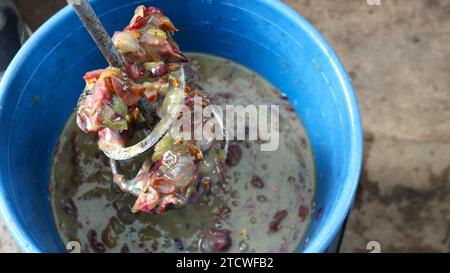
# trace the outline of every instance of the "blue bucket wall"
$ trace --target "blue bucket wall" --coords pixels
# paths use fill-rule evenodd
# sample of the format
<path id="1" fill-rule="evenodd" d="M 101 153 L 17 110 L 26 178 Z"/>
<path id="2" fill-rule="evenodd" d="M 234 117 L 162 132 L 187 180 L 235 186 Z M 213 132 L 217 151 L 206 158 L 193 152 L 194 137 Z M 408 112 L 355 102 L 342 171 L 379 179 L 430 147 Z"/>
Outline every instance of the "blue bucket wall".
<path id="1" fill-rule="evenodd" d="M 125 26 L 137 5 L 143 4 L 161 7 L 181 31 L 174 36 L 182 50 L 209 53 L 232 59 L 258 72 L 286 94 L 296 109 L 305 125 L 312 143 L 316 160 L 318 184 L 315 215 L 321 210 L 320 217 L 315 217 L 304 242 L 298 251 L 311 252 L 323 252 L 339 229 L 351 206 L 358 182 L 362 155 L 362 133 L 358 108 L 348 76 L 332 50 L 318 33 L 300 16 L 277 0 L 187 0 L 183 1 L 171 0 L 137 1 L 110 0 L 92 2 L 95 10 L 110 33 Z M 36 32 L 16 56 L 5 74 L 0 87 L 0 211 L 6 224 L 24 252 L 55 252 L 65 250 L 56 232 L 49 201 L 48 184 L 51 158 L 57 138 L 75 105 L 83 85 L 82 76 L 86 71 L 106 66 L 106 63 L 71 8 L 65 8 L 54 16 Z"/>

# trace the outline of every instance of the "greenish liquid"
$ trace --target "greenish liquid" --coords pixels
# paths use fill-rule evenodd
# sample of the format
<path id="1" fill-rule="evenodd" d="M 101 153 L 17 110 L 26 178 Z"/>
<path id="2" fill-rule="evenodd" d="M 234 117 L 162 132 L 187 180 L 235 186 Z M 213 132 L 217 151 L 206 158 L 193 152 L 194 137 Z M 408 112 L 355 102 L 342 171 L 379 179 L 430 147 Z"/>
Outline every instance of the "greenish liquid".
<path id="1" fill-rule="evenodd" d="M 70 241 L 77 241 L 81 244 L 82 252 L 93 252 L 97 250 L 92 247 L 92 234 L 96 233 L 95 240 L 105 247 L 106 252 L 121 252 L 126 248 L 131 252 L 200 252 L 201 239 L 212 228 L 229 229 L 232 242 L 229 252 L 292 252 L 296 250 L 309 224 L 314 201 L 315 185 L 315 173 L 312 151 L 304 127 L 289 102 L 282 97 L 280 92 L 260 76 L 240 65 L 225 59 L 202 54 L 187 54 L 196 68 L 202 80 L 202 86 L 216 103 L 241 105 L 256 104 L 275 104 L 280 106 L 280 146 L 275 152 L 260 152 L 258 143 L 252 141 L 240 142 L 242 157 L 239 164 L 226 170 L 226 181 L 227 193 L 205 195 L 200 197 L 200 204 L 190 204 L 180 209 L 169 211 L 162 215 L 132 214 L 130 209 L 136 198 L 126 193 L 120 192 L 112 182 L 112 177 L 108 161 L 98 149 L 95 136 L 85 134 L 78 129 L 74 114 L 70 117 L 60 138 L 59 144 L 54 156 L 50 182 L 52 207 L 57 228 L 64 244 Z M 268 227 L 275 214 L 282 210 L 287 210 L 287 216 L 281 221 L 278 231 L 272 233 Z M 140 168 L 141 160 L 126 165 L 125 171 L 131 176 Z M 260 189 L 253 186 L 250 181 L 255 174 L 264 181 L 264 188 Z M 217 210 L 228 208 L 228 213 L 219 220 L 214 216 Z M 77 212 L 68 203 L 69 198 L 73 201 Z M 300 206 L 308 209 L 305 216 L 305 210 L 299 215 Z"/>

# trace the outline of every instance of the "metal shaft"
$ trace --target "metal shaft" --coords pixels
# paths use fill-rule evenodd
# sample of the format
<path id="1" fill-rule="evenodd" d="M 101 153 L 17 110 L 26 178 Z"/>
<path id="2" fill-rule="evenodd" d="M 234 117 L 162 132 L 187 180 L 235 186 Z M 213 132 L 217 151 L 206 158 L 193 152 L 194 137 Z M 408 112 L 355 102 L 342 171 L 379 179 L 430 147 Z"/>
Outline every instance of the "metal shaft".
<path id="1" fill-rule="evenodd" d="M 123 67 L 124 63 L 122 57 L 114 45 L 110 37 L 93 10 L 90 4 L 85 0 L 66 0 L 74 9 L 95 42 L 109 64 L 110 66 L 119 67 Z"/>

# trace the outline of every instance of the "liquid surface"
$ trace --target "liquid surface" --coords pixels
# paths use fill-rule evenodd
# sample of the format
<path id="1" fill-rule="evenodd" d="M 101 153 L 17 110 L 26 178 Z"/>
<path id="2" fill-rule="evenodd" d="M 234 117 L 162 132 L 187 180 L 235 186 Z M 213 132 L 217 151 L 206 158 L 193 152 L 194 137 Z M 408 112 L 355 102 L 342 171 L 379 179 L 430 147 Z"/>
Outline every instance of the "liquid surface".
<path id="1" fill-rule="evenodd" d="M 259 143 L 254 141 L 239 141 L 231 144 L 243 153 L 235 166 L 227 166 L 225 183 L 221 184 L 217 192 L 200 196 L 198 202 L 176 210 L 168 211 L 164 215 L 132 214 L 131 210 L 135 197 L 120 191 L 112 182 L 112 176 L 108 161 L 98 148 L 95 136 L 82 133 L 77 127 L 74 114 L 70 117 L 62 133 L 54 154 L 50 182 L 51 202 L 58 231 L 63 242 L 76 241 L 80 243 L 82 252 L 193 252 L 210 251 L 204 244 L 212 229 L 228 230 L 232 243 L 227 252 L 292 252 L 296 250 L 309 224 L 315 190 L 315 173 L 312 151 L 305 131 L 292 106 L 282 94 L 263 78 L 242 66 L 225 59 L 201 54 L 187 54 L 200 76 L 204 90 L 219 104 L 248 105 L 276 104 L 280 106 L 280 146 L 275 152 L 261 152 Z M 126 164 L 125 171 L 131 176 L 140 168 L 141 160 Z"/>

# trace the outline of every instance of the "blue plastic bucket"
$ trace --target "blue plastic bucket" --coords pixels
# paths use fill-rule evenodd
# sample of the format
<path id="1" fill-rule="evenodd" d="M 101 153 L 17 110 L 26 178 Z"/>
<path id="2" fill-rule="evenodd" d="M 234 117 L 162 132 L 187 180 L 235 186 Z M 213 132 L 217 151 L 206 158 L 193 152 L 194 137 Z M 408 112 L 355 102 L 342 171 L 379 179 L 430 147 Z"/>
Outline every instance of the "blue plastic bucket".
<path id="1" fill-rule="evenodd" d="M 193 51 L 214 54 L 234 60 L 258 72 L 287 94 L 305 125 L 313 145 L 316 162 L 318 184 L 315 215 L 305 241 L 298 251 L 307 252 L 321 252 L 325 250 L 341 226 L 351 206 L 357 186 L 362 158 L 362 132 L 358 107 L 348 76 L 331 48 L 313 27 L 302 17 L 282 3 L 276 0 L 163 0 L 143 1 L 110 0 L 93 2 L 94 7 L 109 32 L 123 28 L 128 22 L 136 6 L 142 4 L 161 7 L 181 31 L 175 37 L 183 51 Z M 23 47 L 11 63 L 3 78 L 0 88 L 0 210 L 3 220 L 21 249 L 26 252 L 59 252 L 65 249 L 58 236 L 53 219 L 49 200 L 48 185 L 51 158 L 58 136 L 75 105 L 83 85 L 82 77 L 85 71 L 107 66 L 104 60 L 72 9 L 66 7 L 55 15 L 38 30 Z"/>

